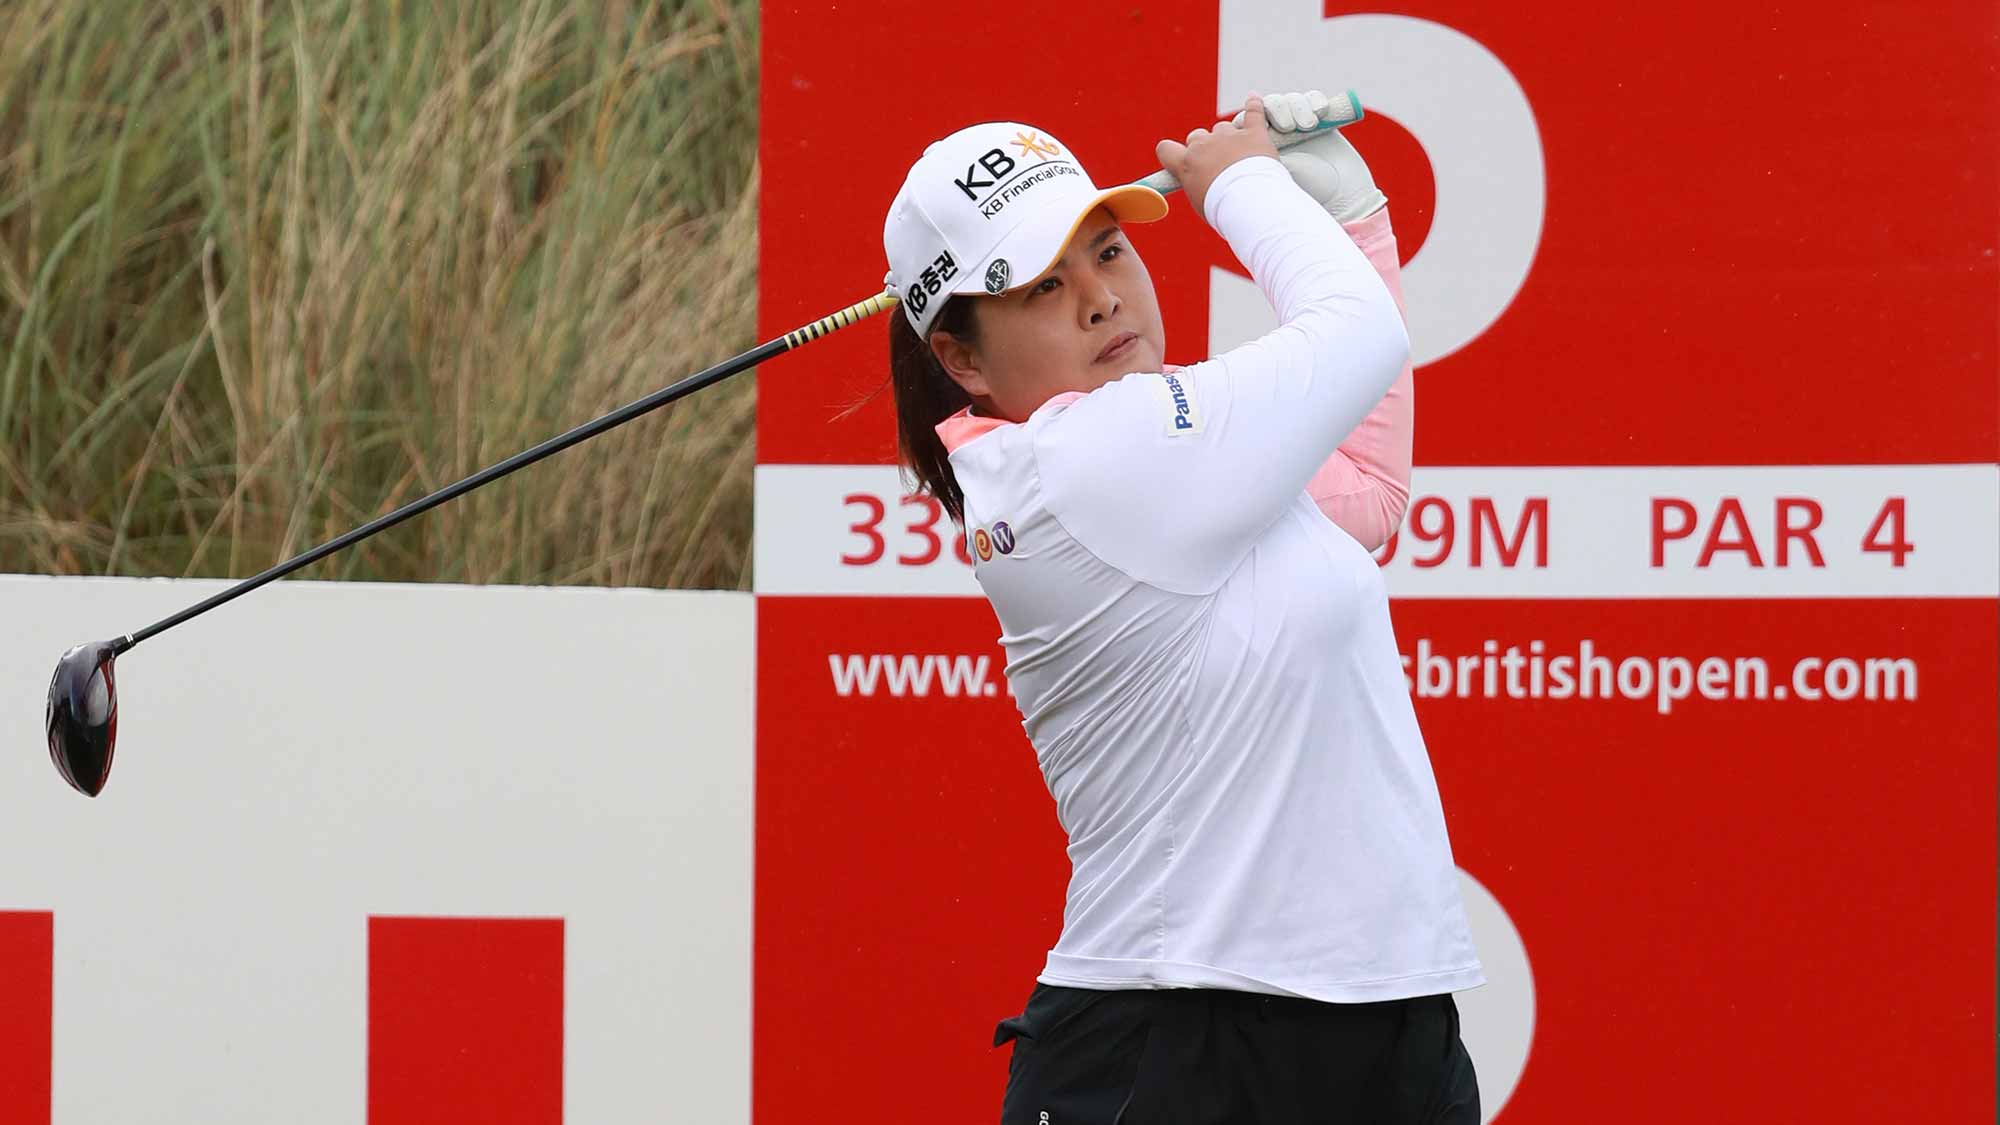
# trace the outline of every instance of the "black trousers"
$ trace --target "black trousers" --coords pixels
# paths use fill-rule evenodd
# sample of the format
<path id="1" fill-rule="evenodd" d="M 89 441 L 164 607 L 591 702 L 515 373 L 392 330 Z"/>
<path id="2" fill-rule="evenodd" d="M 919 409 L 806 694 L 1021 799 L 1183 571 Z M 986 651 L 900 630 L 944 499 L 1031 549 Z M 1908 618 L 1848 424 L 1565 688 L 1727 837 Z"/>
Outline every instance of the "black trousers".
<path id="1" fill-rule="evenodd" d="M 1001 1125 L 1479 1125 L 1480 1114 L 1475 1072 L 1460 1038 L 1458 1011 L 1450 994 L 1374 1003 L 1342 1004 L 1206 989 L 1099 991 L 1037 985 L 1021 1015 L 1000 1022 L 994 1045 L 1014 1042 Z"/>

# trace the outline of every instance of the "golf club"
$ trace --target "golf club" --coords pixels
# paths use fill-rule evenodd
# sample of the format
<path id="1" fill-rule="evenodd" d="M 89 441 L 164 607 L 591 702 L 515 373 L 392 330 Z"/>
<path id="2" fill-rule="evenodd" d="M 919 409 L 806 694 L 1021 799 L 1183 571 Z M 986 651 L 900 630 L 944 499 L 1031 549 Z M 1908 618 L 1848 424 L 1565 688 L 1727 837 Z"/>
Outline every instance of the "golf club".
<path id="1" fill-rule="evenodd" d="M 114 671 L 114 659 L 139 643 L 450 500 L 761 363 L 894 306 L 899 298 L 885 291 L 780 336 L 541 443 L 240 582 L 203 601 L 136 632 L 115 639 L 75 646 L 60 657 L 50 684 L 45 715 L 49 753 L 60 775 L 76 790 L 92 798 L 102 791 L 111 770 L 116 741 L 118 704 Z"/>
<path id="2" fill-rule="evenodd" d="M 68 785 L 93 798 L 107 783 L 115 750 L 118 710 L 114 659 L 141 642 L 448 501 L 674 401 L 896 305 L 898 296 L 886 291 L 839 310 L 550 439 L 242 581 L 209 598 L 132 634 L 73 647 L 60 657 L 49 687 L 45 716 L 49 753 L 56 768 Z M 1358 95 L 1350 90 L 1334 98 L 1327 118 L 1317 128 L 1274 137 L 1277 148 L 1290 147 L 1326 130 L 1345 127 L 1364 118 Z M 1137 181 L 1165 194 L 1179 189 L 1179 181 L 1163 169 Z"/>

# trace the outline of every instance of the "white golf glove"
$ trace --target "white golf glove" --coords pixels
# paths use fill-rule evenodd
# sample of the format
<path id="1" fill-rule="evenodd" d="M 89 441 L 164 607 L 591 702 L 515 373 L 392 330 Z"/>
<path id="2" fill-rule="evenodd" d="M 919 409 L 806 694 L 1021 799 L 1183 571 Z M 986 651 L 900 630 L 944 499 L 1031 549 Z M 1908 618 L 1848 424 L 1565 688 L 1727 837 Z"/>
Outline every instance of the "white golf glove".
<path id="1" fill-rule="evenodd" d="M 1337 129 L 1328 129 L 1312 138 L 1281 150 L 1280 160 L 1297 184 L 1322 205 L 1337 221 L 1348 224 L 1368 216 L 1386 204 L 1386 196 L 1378 189 L 1362 157 Z M 1264 96 L 1267 123 L 1275 142 L 1285 134 L 1310 130 L 1317 126 L 1330 105 L 1326 96 L 1318 90 Z M 1240 110 L 1232 120 L 1240 127 L 1245 116 Z"/>

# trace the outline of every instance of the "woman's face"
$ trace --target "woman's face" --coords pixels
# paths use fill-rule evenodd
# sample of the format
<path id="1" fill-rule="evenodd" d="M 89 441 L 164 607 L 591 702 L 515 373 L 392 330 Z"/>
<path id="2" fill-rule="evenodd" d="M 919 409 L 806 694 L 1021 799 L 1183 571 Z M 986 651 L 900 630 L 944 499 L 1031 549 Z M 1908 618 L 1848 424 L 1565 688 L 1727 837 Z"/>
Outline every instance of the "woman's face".
<path id="1" fill-rule="evenodd" d="M 1056 265 L 1030 283 L 1002 295 L 973 298 L 976 340 L 968 344 L 940 331 L 931 335 L 932 347 L 949 374 L 969 393 L 982 413 L 1021 422 L 1054 395 L 1070 391 L 1088 392 L 1130 373 L 1163 369 L 1164 331 L 1155 291 L 1146 268 L 1109 211 L 1101 206 L 1086 217 Z"/>

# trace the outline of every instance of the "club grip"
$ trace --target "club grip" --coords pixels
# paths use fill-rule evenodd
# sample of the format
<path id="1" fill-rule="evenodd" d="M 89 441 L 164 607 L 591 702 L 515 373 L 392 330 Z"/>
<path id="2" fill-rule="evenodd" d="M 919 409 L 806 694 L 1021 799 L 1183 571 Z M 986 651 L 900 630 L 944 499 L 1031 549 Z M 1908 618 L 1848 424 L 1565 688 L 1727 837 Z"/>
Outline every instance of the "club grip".
<path id="1" fill-rule="evenodd" d="M 1357 92 L 1351 89 L 1330 98 L 1327 115 L 1315 129 L 1302 132 L 1272 133 L 1273 143 L 1281 151 L 1311 139 L 1329 130 L 1344 128 L 1365 119 L 1365 114 Z M 1135 182 L 1140 186 L 1150 187 L 1164 195 L 1181 189 L 1180 181 L 1169 171 L 1161 169 Z"/>
<path id="2" fill-rule="evenodd" d="M 786 334 L 783 339 L 788 351 L 880 312 L 897 304 L 899 299 L 894 293 L 885 291 L 865 299 Z"/>

